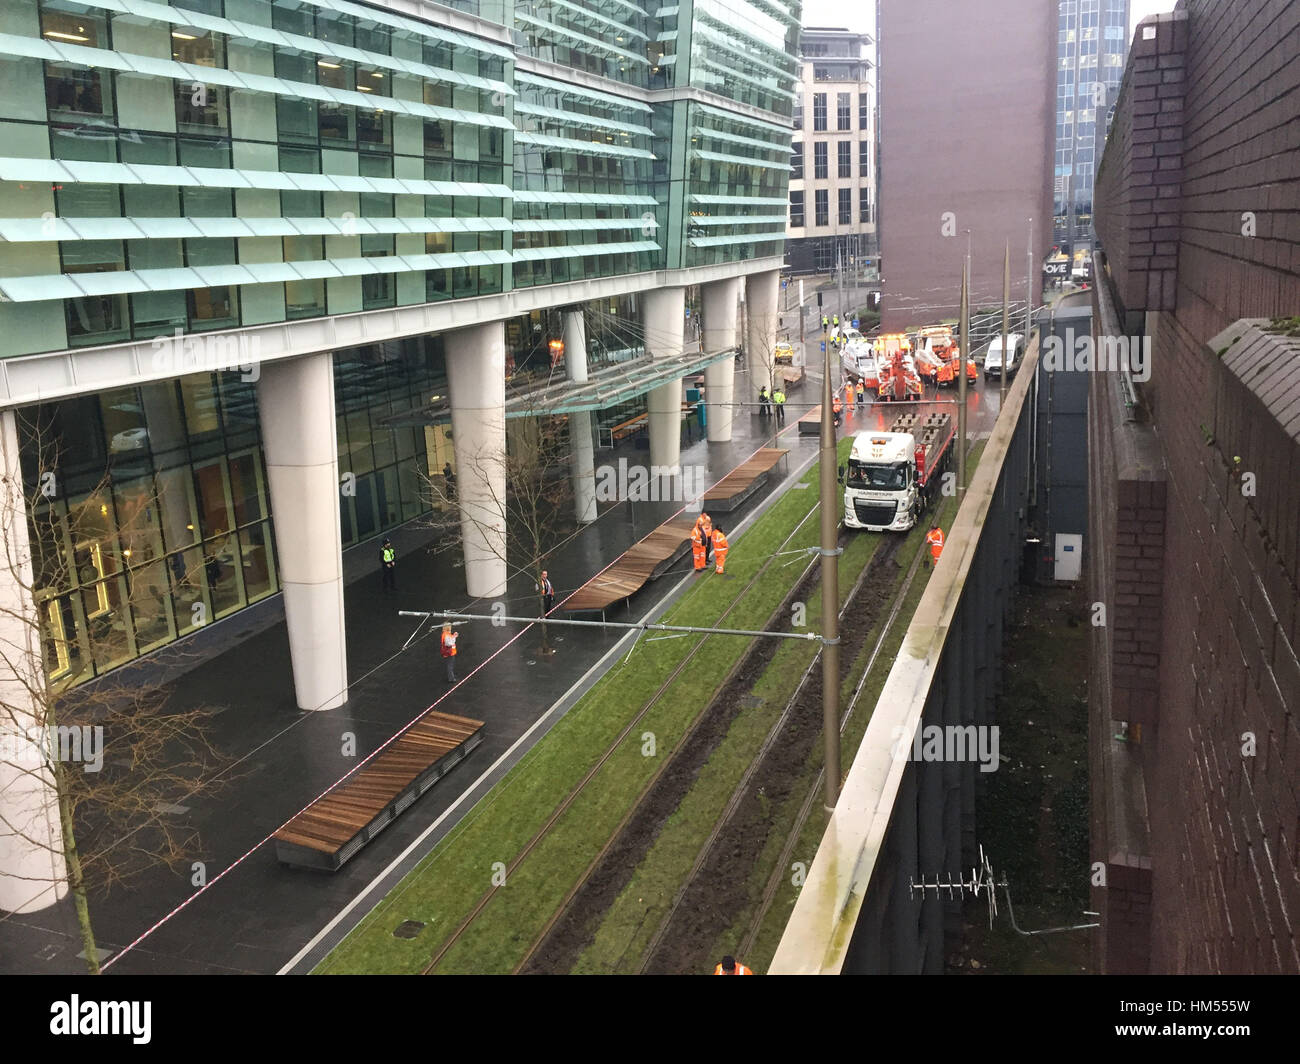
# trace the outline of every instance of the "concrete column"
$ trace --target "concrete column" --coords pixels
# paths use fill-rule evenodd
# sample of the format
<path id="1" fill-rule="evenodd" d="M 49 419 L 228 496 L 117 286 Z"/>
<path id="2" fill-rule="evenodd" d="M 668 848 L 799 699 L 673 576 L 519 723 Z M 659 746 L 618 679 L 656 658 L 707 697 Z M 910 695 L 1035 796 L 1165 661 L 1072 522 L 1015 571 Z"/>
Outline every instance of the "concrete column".
<path id="1" fill-rule="evenodd" d="M 641 293 L 642 317 L 647 349 L 652 358 L 676 358 L 684 351 L 685 288 L 677 287 L 652 290 Z M 681 409 L 684 396 L 681 377 L 653 389 L 648 395 L 651 466 L 676 468 L 680 465 Z"/>
<path id="2" fill-rule="evenodd" d="M 304 711 L 324 710 L 339 707 L 347 701 L 346 637 L 341 554 L 340 471 L 338 463 L 332 354 L 328 352 L 264 364 L 257 390 L 263 442 L 297 704 Z"/>
<path id="3" fill-rule="evenodd" d="M 745 344 L 749 383 L 755 394 L 761 386 L 772 387 L 774 356 L 777 334 L 779 291 L 779 270 L 745 275 L 745 294 L 747 334 Z"/>
<path id="4" fill-rule="evenodd" d="M 56 903 L 68 891 L 54 780 L 45 757 L 48 705 L 41 695 L 46 689 L 39 633 L 39 616 L 32 595 L 33 578 L 26 503 L 20 470 L 16 414 L 11 410 L 0 411 L 0 625 L 0 910 L 22 913 L 38 911 Z"/>
<path id="5" fill-rule="evenodd" d="M 597 517 L 592 416 L 590 412 L 577 412 L 568 414 L 571 454 L 570 458 L 576 517 L 580 523 L 593 523 Z M 579 309 L 565 311 L 563 325 L 564 355 L 568 379 L 575 383 L 585 383 L 588 379 L 585 321 L 583 311 Z"/>
<path id="6" fill-rule="evenodd" d="M 736 342 L 740 278 L 732 278 L 702 285 L 703 349 L 707 355 L 735 347 Z M 729 442 L 732 436 L 734 389 L 734 358 L 727 358 L 708 367 L 705 371 L 707 411 L 707 439 L 711 442 Z"/>
<path id="7" fill-rule="evenodd" d="M 452 331 L 444 336 L 456 459 L 457 497 L 460 509 L 467 590 L 470 596 L 492 598 L 504 595 L 506 588 L 506 514 L 505 347 L 503 322 L 497 321 Z"/>

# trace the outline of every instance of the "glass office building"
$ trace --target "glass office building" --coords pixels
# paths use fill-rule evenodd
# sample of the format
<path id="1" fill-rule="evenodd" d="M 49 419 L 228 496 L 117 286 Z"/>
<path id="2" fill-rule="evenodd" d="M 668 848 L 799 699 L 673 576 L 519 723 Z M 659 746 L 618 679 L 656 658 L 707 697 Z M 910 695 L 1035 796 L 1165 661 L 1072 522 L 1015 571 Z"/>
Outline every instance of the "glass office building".
<path id="1" fill-rule="evenodd" d="M 360 543 L 430 511 L 428 479 L 455 457 L 444 421 L 420 424 L 420 415 L 449 394 L 442 336 L 426 327 L 367 343 L 361 326 L 334 342 L 337 322 L 389 321 L 429 306 L 467 300 L 462 322 L 504 321 L 508 389 L 555 370 L 547 345 L 563 332 L 562 306 L 529 292 L 590 282 L 682 271 L 781 258 L 784 238 L 800 5 L 779 0 L 700 0 L 683 7 L 631 0 L 455 0 L 426 7 L 395 0 L 0 0 L 0 407 L 16 407 L 38 564 L 37 577 L 50 675 L 79 683 L 281 591 L 274 525 L 268 482 L 257 383 L 258 340 L 310 335 L 332 353 L 338 469 L 353 480 L 341 497 L 341 548 Z M 582 296 L 592 372 L 644 355 L 638 290 L 628 285 Z M 151 355 L 202 340 L 229 342 L 230 365 L 185 365 L 167 380 L 147 372 Z M 74 368 L 94 358 L 94 377 Z"/>
<path id="2" fill-rule="evenodd" d="M 1098 109 L 1104 113 L 1117 94 L 1122 79 L 1128 48 L 1130 0 L 1058 0 L 1058 52 L 1055 167 L 1055 240 L 1059 246 L 1090 245 L 1094 239 L 1092 224 L 1094 178 L 1107 131 L 1096 122 Z"/>

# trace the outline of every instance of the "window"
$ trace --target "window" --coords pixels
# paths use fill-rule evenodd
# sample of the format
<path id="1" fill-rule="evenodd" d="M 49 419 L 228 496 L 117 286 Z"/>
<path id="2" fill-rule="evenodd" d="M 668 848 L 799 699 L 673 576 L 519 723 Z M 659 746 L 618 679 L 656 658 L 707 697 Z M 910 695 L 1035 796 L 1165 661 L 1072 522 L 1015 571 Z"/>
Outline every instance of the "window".
<path id="1" fill-rule="evenodd" d="M 803 178 L 804 158 L 804 147 L 803 142 L 797 142 L 792 146 L 791 161 L 792 170 L 791 175 L 791 180 L 799 180 Z"/>
<path id="2" fill-rule="evenodd" d="M 871 224 L 873 221 L 873 216 L 871 196 L 871 189 L 864 187 L 859 190 L 859 222 L 865 224 Z"/>
<path id="3" fill-rule="evenodd" d="M 815 225 L 819 227 L 824 227 L 829 224 L 828 203 L 828 191 L 824 189 L 815 190 Z"/>
<path id="4" fill-rule="evenodd" d="M 861 130 L 869 130 L 870 104 L 870 98 L 868 93 L 858 93 L 858 128 Z"/>
<path id="5" fill-rule="evenodd" d="M 826 179 L 828 176 L 828 159 L 827 146 L 826 142 L 815 142 L 814 149 L 814 179 Z"/>
<path id="6" fill-rule="evenodd" d="M 793 128 L 800 131 L 803 127 L 803 99 L 802 94 L 797 94 L 795 99 L 793 113 Z"/>
<path id="7" fill-rule="evenodd" d="M 859 177 L 865 178 L 870 176 L 871 148 L 871 142 L 864 140 L 859 143 Z"/>
<path id="8" fill-rule="evenodd" d="M 852 145 L 851 141 L 843 140 L 838 143 L 838 178 L 852 178 L 852 158 L 851 149 Z"/>
<path id="9" fill-rule="evenodd" d="M 843 131 L 851 129 L 851 93 L 837 93 L 837 130 Z"/>
<path id="10" fill-rule="evenodd" d="M 842 225 L 846 225 L 851 223 L 852 210 L 852 190 L 848 188 L 843 188 L 838 190 L 838 222 Z"/>
<path id="11" fill-rule="evenodd" d="M 805 193 L 801 190 L 791 190 L 790 195 L 790 227 L 795 228 L 802 228 L 805 224 Z"/>
<path id="12" fill-rule="evenodd" d="M 814 131 L 825 131 L 827 128 L 827 93 L 818 93 L 813 96 L 814 104 Z"/>

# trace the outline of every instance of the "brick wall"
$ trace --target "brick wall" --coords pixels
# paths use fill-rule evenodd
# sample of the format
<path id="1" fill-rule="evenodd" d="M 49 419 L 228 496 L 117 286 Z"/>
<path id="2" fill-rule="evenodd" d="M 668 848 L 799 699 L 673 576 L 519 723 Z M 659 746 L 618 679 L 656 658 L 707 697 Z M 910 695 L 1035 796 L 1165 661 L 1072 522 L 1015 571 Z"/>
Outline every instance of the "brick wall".
<path id="1" fill-rule="evenodd" d="M 1154 245 L 1170 240 L 1141 240 L 1132 194 L 1149 168 L 1124 172 L 1143 158 L 1132 154 L 1141 101 L 1124 94 L 1098 188 L 1097 215 L 1117 296 L 1129 313 L 1145 311 L 1154 351 L 1152 377 L 1140 392 L 1166 473 L 1157 683 L 1143 705 L 1152 723 L 1144 730 L 1142 772 L 1150 850 L 1150 970 L 1154 972 L 1300 972 L 1300 729 L 1300 591 L 1300 341 L 1266 332 L 1267 319 L 1300 314 L 1300 31 L 1300 5 L 1263 0 L 1184 0 L 1186 51 L 1178 225 L 1174 237 L 1176 275 Z M 1113 689 L 1095 693 L 1093 712 L 1119 714 L 1119 661 L 1110 680 L 1094 659 L 1093 676 Z M 1130 547 L 1094 520 L 1094 551 L 1110 554 L 1117 574 Z M 1093 466 L 1093 507 L 1123 504 L 1105 482 L 1107 455 Z M 1094 809 L 1094 853 L 1098 841 L 1133 809 Z M 1135 650 L 1131 681 L 1149 682 L 1150 656 Z"/>
<path id="2" fill-rule="evenodd" d="M 1134 41 L 1121 87 L 1116 116 L 1096 181 L 1095 202 L 1109 205 L 1104 216 L 1099 210 L 1094 227 L 1106 250 L 1118 300 L 1124 308 L 1171 309 L 1175 302 L 1181 198 L 1185 107 L 1184 102 L 1188 19 L 1185 11 L 1145 19 Z"/>

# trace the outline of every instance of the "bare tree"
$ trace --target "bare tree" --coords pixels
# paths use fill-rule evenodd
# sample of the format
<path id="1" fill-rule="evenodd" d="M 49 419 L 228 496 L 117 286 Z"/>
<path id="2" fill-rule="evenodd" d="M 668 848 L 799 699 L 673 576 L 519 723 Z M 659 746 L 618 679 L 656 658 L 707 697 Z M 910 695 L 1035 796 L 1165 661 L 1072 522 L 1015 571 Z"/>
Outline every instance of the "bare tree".
<path id="1" fill-rule="evenodd" d="M 37 484 L 25 491 L 18 452 L 17 417 L 5 417 L 0 470 L 0 674 L 0 850 L 6 904 L 13 912 L 37 909 L 70 893 L 89 971 L 100 971 L 91 912 L 91 895 L 109 891 L 160 863 L 174 867 L 196 852 L 196 831 L 170 814 L 180 800 L 209 784 L 220 762 L 203 729 L 209 709 L 167 710 L 165 692 L 129 664 L 79 684 L 91 670 L 69 668 L 73 660 L 105 664 L 120 659 L 125 629 L 108 620 L 157 607 L 158 583 L 168 589 L 168 568 L 149 546 L 157 540 L 144 527 L 157 511 L 157 496 L 124 508 L 115 528 L 106 528 L 97 499 L 112 497 L 108 477 L 78 505 L 60 506 L 59 462 L 39 426 L 32 426 Z M 99 625 L 65 627 L 61 601 L 70 593 L 88 596 L 102 609 Z M 86 561 L 103 580 L 77 592 L 76 570 Z M 202 572 L 172 573 L 173 579 L 202 579 Z"/>
<path id="2" fill-rule="evenodd" d="M 539 616 L 545 613 L 542 574 L 548 568 L 546 554 L 576 525 L 572 512 L 573 489 L 570 480 L 570 418 L 554 412 L 559 400 L 555 393 L 540 387 L 525 392 L 526 411 L 507 421 L 505 457 L 456 453 L 455 482 L 451 486 L 440 473 L 423 477 L 435 508 L 443 504 L 458 508 L 464 520 L 479 531 L 493 555 L 505 563 L 508 573 L 528 573 L 537 590 Z M 438 552 L 455 551 L 462 548 L 462 536 L 454 535 L 442 538 L 433 549 Z M 540 625 L 540 653 L 554 653 L 546 625 Z M 465 498 L 467 486 L 480 503 L 468 506 Z M 505 535 L 501 536 L 497 519 L 504 515 Z M 545 384 L 559 383 L 554 369 Z"/>

